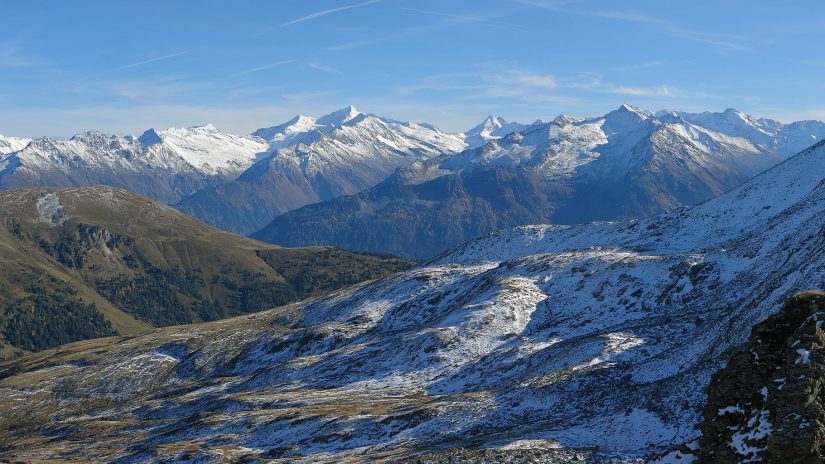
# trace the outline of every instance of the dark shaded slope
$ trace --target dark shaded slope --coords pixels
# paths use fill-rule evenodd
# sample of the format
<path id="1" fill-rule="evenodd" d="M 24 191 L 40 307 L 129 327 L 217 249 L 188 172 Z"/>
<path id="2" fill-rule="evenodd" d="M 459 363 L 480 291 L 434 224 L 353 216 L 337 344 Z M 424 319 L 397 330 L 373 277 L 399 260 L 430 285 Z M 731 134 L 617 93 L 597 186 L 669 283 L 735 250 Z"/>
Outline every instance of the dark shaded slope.
<path id="1" fill-rule="evenodd" d="M 409 266 L 407 262 L 392 258 L 357 254 L 329 248 L 284 249 L 213 229 L 156 201 L 107 186 L 75 189 L 29 189 L 0 192 L 0 355 L 7 357 L 26 351 L 35 351 L 72 341 L 118 333 L 128 335 L 156 326 L 192 323 L 259 311 L 384 275 Z"/>
<path id="2" fill-rule="evenodd" d="M 406 185 L 393 178 L 368 191 L 308 206 L 281 216 L 252 237 L 265 241 L 290 246 L 300 243 L 326 244 L 335 243 L 344 249 L 389 253 L 404 257 L 427 258 L 452 245 L 493 230 L 514 225 L 547 222 L 560 200 L 566 196 L 565 187 L 546 183 L 528 171 L 516 168 L 492 167 L 487 169 L 472 170 L 441 177 L 419 185 Z"/>

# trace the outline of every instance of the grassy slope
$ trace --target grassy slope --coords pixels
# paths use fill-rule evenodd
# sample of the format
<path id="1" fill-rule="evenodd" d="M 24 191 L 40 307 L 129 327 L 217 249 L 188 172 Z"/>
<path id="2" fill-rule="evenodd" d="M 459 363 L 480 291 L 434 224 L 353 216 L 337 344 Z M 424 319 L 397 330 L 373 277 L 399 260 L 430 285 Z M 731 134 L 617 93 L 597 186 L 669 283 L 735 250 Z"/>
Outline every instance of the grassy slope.
<path id="1" fill-rule="evenodd" d="M 382 276 L 408 266 L 410 262 L 389 258 L 351 253 L 325 247 L 287 249 L 262 243 L 211 228 L 158 202 L 117 189 L 104 187 L 73 189 L 28 189 L 0 192 L 0 329 L 8 318 L 8 307 L 16 300 L 25 297 L 34 283 L 51 291 L 62 282 L 76 291 L 75 297 L 86 304 L 94 303 L 119 335 L 132 335 L 144 332 L 154 326 L 183 322 L 196 322 L 205 318 L 193 308 L 204 304 L 218 307 L 209 319 L 225 317 L 264 309 L 273 305 L 323 293 L 361 281 Z M 179 304 L 178 318 L 171 321 L 159 318 L 158 312 L 148 315 L 135 312 L 135 305 L 151 303 L 156 294 L 162 311 L 169 297 Z M 42 217 L 45 209 L 38 210 L 38 201 L 48 194 L 56 194 L 62 209 L 54 222 Z M 112 287 L 142 290 L 133 299 L 115 297 Z M 21 354 L 6 343 L 0 330 L 0 358 Z"/>

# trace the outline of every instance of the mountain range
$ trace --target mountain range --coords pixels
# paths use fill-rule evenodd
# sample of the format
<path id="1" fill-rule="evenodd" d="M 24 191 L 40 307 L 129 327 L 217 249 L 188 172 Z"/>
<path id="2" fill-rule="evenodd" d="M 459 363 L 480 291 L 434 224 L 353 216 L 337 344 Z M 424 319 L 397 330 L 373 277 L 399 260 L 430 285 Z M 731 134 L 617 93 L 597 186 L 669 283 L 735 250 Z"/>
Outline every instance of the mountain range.
<path id="1" fill-rule="evenodd" d="M 210 125 L 147 131 L 139 136 L 117 136 L 91 131 L 66 139 L 47 138 L 31 139 L 0 136 L 0 190 L 15 187 L 109 185 L 158 199 L 211 225 L 238 233 L 251 233 L 270 242 L 290 245 L 331 244 L 359 250 L 387 252 L 424 259 L 452 245 L 488 231 L 523 224 L 548 222 L 571 223 L 639 217 L 702 201 L 736 186 L 754 174 L 825 137 L 825 124 L 817 121 L 786 123 L 747 116 L 737 111 L 694 113 L 663 111 L 654 114 L 626 105 L 604 116 L 589 118 L 558 117 L 550 122 L 518 123 L 491 116 L 465 133 L 447 133 L 427 123 L 404 122 L 361 112 L 351 106 L 317 118 L 304 116 L 242 136 L 224 133 Z"/>
<path id="2" fill-rule="evenodd" d="M 397 168 L 416 161 L 462 150 L 465 146 L 462 135 L 445 133 L 430 125 L 400 122 L 360 112 L 352 106 L 317 119 L 300 116 L 283 125 L 258 130 L 253 134 L 268 141 L 273 151 L 233 181 L 202 190 L 181 201 L 175 207 L 211 225 L 239 233 L 250 233 L 260 229 L 281 213 L 306 205 L 348 194 L 357 193 L 382 181 Z"/>
<path id="3" fill-rule="evenodd" d="M 524 448 L 585 448 L 632 461 L 696 439 L 708 382 L 730 353 L 746 341 L 753 325 L 778 309 L 789 294 L 825 284 L 825 142 L 820 142 L 726 193 L 707 202 L 642 219 L 574 225 L 536 225 L 503 230 L 466 242 L 415 268 L 329 295 L 270 311 L 223 321 L 164 329 L 126 340 L 104 339 L 89 345 L 77 344 L 0 365 L 0 459 L 88 459 L 123 462 L 228 459 L 330 462 L 401 459 L 458 448 L 513 450 Z"/>
<path id="4" fill-rule="evenodd" d="M 232 180 L 252 165 L 269 146 L 263 140 L 250 136 L 236 136 L 220 132 L 214 126 L 207 125 L 181 129 L 173 128 L 157 132 L 150 129 L 139 137 L 111 135 L 93 131 L 77 135 L 68 140 L 47 137 L 31 140 L 22 146 L 18 138 L 17 150 L 0 157 L 0 189 L 28 187 L 71 187 L 97 185 L 107 185 L 125 189 L 160 200 L 166 203 L 172 203 L 207 186 Z"/>
<path id="5" fill-rule="evenodd" d="M 265 244 L 209 227 L 159 202 L 111 187 L 89 187 L 69 189 L 18 189 L 0 192 L 0 359 L 49 348 L 72 341 L 111 335 L 134 335 L 156 327 L 212 320 L 263 310 L 381 276 L 409 267 L 410 263 L 390 258 L 350 253 L 326 247 L 287 249 Z"/>
<path id="6" fill-rule="evenodd" d="M 406 257 L 425 259 L 449 247 L 493 230 L 538 223 L 574 224 L 600 220 L 638 218 L 705 201 L 734 187 L 825 136 L 825 123 L 806 121 L 788 124 L 750 117 L 734 110 L 698 114 L 662 112 L 655 115 L 626 104 L 602 117 L 579 119 L 561 116 L 548 123 L 539 121 L 529 126 L 512 125 L 492 117 L 473 131 L 487 136 L 483 146 L 416 162 L 398 170 L 381 183 L 360 193 L 313 204 L 282 215 L 252 236 L 261 240 L 288 246 L 315 244 L 333 245 L 353 250 L 386 252 Z M 493 136 L 498 127 L 519 130 L 502 136 Z"/>

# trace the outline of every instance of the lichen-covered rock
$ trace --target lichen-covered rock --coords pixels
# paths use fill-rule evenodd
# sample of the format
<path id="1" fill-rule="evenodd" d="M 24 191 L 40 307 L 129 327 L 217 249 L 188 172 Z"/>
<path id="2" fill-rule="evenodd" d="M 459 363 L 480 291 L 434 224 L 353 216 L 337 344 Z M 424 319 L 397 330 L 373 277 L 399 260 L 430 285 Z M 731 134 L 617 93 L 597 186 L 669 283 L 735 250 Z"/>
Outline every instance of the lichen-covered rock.
<path id="1" fill-rule="evenodd" d="M 739 463 L 756 462 L 779 463 L 825 463 L 825 332 L 822 325 L 825 320 L 825 294 L 818 292 L 808 292 L 797 295 L 788 301 L 779 313 L 769 317 L 755 326 L 746 347 L 732 355 L 727 366 L 714 375 L 708 388 L 708 401 L 704 411 L 700 444 L 700 463 Z"/>

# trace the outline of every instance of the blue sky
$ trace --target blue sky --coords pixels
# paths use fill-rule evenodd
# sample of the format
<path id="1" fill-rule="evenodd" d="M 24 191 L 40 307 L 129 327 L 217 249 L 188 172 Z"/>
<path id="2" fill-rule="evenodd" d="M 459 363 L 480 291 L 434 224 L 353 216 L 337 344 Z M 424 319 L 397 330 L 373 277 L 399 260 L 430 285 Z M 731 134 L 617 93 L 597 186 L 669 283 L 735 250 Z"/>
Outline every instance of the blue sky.
<path id="1" fill-rule="evenodd" d="M 175 1 L 0 1 L 0 134 L 66 136 L 90 128 L 119 133 L 139 133 L 149 127 L 185 126 L 211 122 L 226 131 L 241 133 L 286 121 L 295 114 L 320 115 L 351 103 L 364 111 L 406 120 L 427 121 L 449 130 L 465 130 L 489 114 L 523 122 L 551 118 L 562 113 L 580 116 L 602 114 L 626 102 L 648 109 L 717 110 L 734 107 L 751 114 L 784 120 L 825 118 L 825 1 L 770 2 L 758 1 L 473 0 Z"/>

